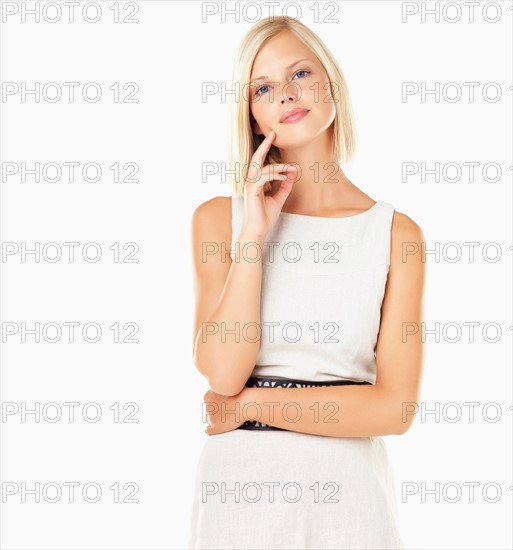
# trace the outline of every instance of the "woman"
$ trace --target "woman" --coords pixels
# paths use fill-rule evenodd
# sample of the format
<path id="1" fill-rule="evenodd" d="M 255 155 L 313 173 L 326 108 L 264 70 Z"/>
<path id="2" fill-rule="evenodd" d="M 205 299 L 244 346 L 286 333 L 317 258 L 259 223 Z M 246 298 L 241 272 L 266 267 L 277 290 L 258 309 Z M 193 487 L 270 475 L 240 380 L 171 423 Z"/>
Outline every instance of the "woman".
<path id="1" fill-rule="evenodd" d="M 322 41 L 298 20 L 276 16 L 256 23 L 242 41 L 233 78 L 242 91 L 233 116 L 235 141 L 230 163 L 236 174 L 233 197 L 216 197 L 200 205 L 193 214 L 192 231 L 196 301 L 193 354 L 196 366 L 211 386 L 204 396 L 208 436 L 199 459 L 188 548 L 345 548 L 404 548 L 397 524 L 394 482 L 382 435 L 404 434 L 414 420 L 411 411 L 419 396 L 422 358 L 421 324 L 424 269 L 419 253 L 401 258 L 403 242 L 420 251 L 424 235 L 416 223 L 383 200 L 374 201 L 347 179 L 340 166 L 340 160 L 349 161 L 354 150 L 354 133 L 349 95 L 341 69 Z"/>

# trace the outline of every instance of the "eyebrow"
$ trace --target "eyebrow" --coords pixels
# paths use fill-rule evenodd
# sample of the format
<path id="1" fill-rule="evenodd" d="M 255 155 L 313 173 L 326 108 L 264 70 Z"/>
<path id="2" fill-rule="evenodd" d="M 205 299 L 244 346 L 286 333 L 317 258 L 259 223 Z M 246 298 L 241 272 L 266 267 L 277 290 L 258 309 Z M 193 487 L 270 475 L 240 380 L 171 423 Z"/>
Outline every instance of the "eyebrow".
<path id="1" fill-rule="evenodd" d="M 312 61 L 309 59 L 301 59 L 297 61 L 296 61 L 285 68 L 288 70 L 290 69 L 299 63 L 305 61 Z M 259 76 L 261 77 L 251 79 L 251 82 L 254 82 L 259 80 L 263 80 L 270 77 L 266 76 Z"/>

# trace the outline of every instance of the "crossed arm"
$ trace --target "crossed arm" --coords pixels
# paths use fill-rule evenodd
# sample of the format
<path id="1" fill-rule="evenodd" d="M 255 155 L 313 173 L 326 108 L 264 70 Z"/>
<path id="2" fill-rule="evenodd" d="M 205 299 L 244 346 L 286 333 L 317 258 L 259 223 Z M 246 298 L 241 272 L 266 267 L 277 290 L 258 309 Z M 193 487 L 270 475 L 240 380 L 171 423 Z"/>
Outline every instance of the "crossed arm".
<path id="1" fill-rule="evenodd" d="M 247 420 L 256 420 L 272 426 L 302 433 L 335 437 L 364 437 L 405 433 L 412 423 L 416 413 L 422 373 L 423 353 L 423 294 L 425 273 L 423 247 L 424 237 L 421 228 L 406 215 L 395 212 L 392 223 L 390 265 L 381 312 L 381 321 L 376 350 L 376 385 L 355 385 L 300 388 L 244 388 L 238 395 L 224 396 L 209 390 L 204 396 L 209 425 L 204 432 L 214 435 L 235 429 Z"/>

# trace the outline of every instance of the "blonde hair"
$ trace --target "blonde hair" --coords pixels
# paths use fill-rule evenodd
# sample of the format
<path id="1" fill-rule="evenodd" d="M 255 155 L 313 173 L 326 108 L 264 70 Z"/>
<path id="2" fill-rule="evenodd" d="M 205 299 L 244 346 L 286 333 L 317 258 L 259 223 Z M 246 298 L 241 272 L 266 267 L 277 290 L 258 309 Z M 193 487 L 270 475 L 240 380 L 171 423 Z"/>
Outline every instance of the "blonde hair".
<path id="1" fill-rule="evenodd" d="M 254 60 L 265 40 L 272 37 L 285 30 L 290 31 L 316 54 L 327 74 L 336 111 L 334 122 L 333 145 L 333 157 L 336 162 L 351 162 L 355 149 L 355 139 L 354 117 L 348 89 L 343 73 L 338 63 L 327 47 L 316 34 L 298 20 L 287 16 L 272 16 L 260 21 L 251 28 L 240 43 L 233 68 L 231 90 L 237 89 L 236 98 L 230 104 L 230 143 L 228 164 L 234 193 L 237 197 L 242 195 L 252 155 L 266 136 L 254 134 L 251 127 L 249 101 L 249 83 Z M 281 163 L 279 149 L 272 145 L 263 164 Z M 270 181 L 264 185 L 264 194 L 271 190 Z M 333 88 L 339 92 L 334 94 Z"/>

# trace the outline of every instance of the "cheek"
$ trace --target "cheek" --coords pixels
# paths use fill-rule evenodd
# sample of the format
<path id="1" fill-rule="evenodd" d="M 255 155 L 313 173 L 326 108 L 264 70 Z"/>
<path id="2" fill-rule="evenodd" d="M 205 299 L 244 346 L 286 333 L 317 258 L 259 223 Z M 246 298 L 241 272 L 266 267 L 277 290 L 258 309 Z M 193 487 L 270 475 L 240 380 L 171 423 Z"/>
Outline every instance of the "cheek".
<path id="1" fill-rule="evenodd" d="M 330 89 L 329 82 L 326 80 L 317 80 L 313 82 L 306 87 L 303 87 L 303 93 L 306 93 L 313 103 L 318 104 L 324 104 L 330 101 L 331 94 Z"/>
<path id="2" fill-rule="evenodd" d="M 257 103 L 253 101 L 251 101 L 250 104 L 250 112 L 255 119 L 258 119 L 260 114 L 260 105 Z"/>
<path id="3" fill-rule="evenodd" d="M 336 83 L 331 83 L 331 85 L 327 79 L 323 86 L 323 94 L 324 98 L 323 101 L 330 105 L 334 108 L 334 102 L 340 102 L 340 90 L 337 89 Z"/>
<path id="4" fill-rule="evenodd" d="M 250 109 L 254 117 L 258 119 L 259 118 L 265 119 L 271 111 L 272 107 L 269 103 L 268 99 L 264 97 L 260 97 L 258 98 L 252 98 L 251 100 Z"/>
<path id="5" fill-rule="evenodd" d="M 326 110 L 326 100 L 327 92 L 324 87 L 324 82 L 321 80 L 309 80 L 307 84 L 306 80 L 301 86 L 301 93 L 298 97 L 298 101 L 301 106 L 305 106 L 314 109 L 315 112 L 320 114 Z"/>
<path id="6" fill-rule="evenodd" d="M 261 99 L 251 103 L 250 110 L 254 120 L 257 122 L 261 129 L 266 130 L 275 122 L 273 112 L 273 106 L 269 104 L 269 102 L 264 99 Z"/>
<path id="7" fill-rule="evenodd" d="M 316 82 L 313 88 L 314 101 L 319 111 L 329 116 L 335 112 L 335 102 L 340 100 L 336 92 L 336 88 L 334 84 L 330 85 L 329 80 Z"/>
<path id="8" fill-rule="evenodd" d="M 262 111 L 260 102 L 255 102 L 253 99 L 250 103 L 250 112 L 254 120 L 255 119 L 257 122 L 262 120 Z"/>

